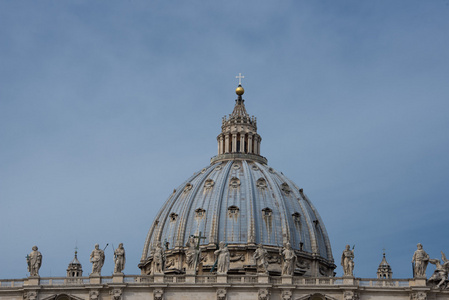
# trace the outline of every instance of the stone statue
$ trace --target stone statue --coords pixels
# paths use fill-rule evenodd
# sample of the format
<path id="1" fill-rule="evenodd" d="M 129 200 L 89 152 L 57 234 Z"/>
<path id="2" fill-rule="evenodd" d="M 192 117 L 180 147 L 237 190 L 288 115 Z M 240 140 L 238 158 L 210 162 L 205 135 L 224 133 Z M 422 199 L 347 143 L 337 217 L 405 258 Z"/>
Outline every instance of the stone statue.
<path id="1" fill-rule="evenodd" d="M 32 248 L 32 252 L 28 255 L 27 256 L 28 271 L 30 272 L 30 276 L 39 276 L 39 270 L 42 264 L 42 254 L 38 251 L 38 247 L 37 246 L 33 246 Z"/>
<path id="2" fill-rule="evenodd" d="M 341 260 L 341 264 L 343 268 L 344 274 L 344 276 L 353 276 L 354 264 L 354 246 L 352 251 L 349 245 L 346 245 L 345 249 L 342 254 Z"/>
<path id="3" fill-rule="evenodd" d="M 282 275 L 293 275 L 296 263 L 296 259 L 297 259 L 296 255 L 289 242 L 287 242 L 281 253 L 283 258 L 283 262 Z"/>
<path id="4" fill-rule="evenodd" d="M 186 248 L 187 246 L 188 248 L 186 252 L 186 256 L 187 270 L 196 271 L 196 266 L 197 268 L 198 261 L 200 254 L 200 250 L 196 248 L 195 238 L 192 236 L 190 236 L 186 244 Z"/>
<path id="5" fill-rule="evenodd" d="M 153 273 L 156 274 L 161 274 L 163 273 L 165 258 L 165 253 L 161 245 L 161 241 L 157 241 L 156 246 L 153 250 Z"/>
<path id="6" fill-rule="evenodd" d="M 448 260 L 443 252 L 441 252 L 442 256 L 442 259 L 444 263 L 442 265 L 439 259 L 429 259 L 429 262 L 436 265 L 436 268 L 433 274 L 429 279 L 428 282 L 432 282 L 437 283 L 436 288 L 445 287 L 447 287 L 446 281 L 448 280 L 449 266 L 449 260 Z"/>
<path id="7" fill-rule="evenodd" d="M 414 275 L 413 273 L 414 278 L 425 278 L 426 276 L 426 271 L 427 265 L 429 261 L 429 256 L 423 249 L 422 243 L 418 243 L 417 245 L 417 249 L 414 253 L 412 260 L 412 265 L 414 262 L 413 269 Z"/>
<path id="8" fill-rule="evenodd" d="M 114 273 L 122 273 L 125 267 L 126 258 L 125 257 L 125 251 L 123 245 L 123 243 L 121 243 L 117 246 L 119 247 L 114 251 L 114 263 L 115 261 Z"/>
<path id="9" fill-rule="evenodd" d="M 266 273 L 268 272 L 268 263 L 267 258 L 268 260 L 268 254 L 266 250 L 264 249 L 262 244 L 259 244 L 257 249 L 256 250 L 253 255 L 253 258 L 256 264 L 258 270 L 261 269 Z"/>
<path id="10" fill-rule="evenodd" d="M 228 271 L 230 266 L 230 254 L 228 249 L 226 245 L 222 240 L 219 244 L 219 249 L 214 252 L 215 256 L 217 257 L 216 261 L 217 267 L 217 274 L 227 274 Z"/>
<path id="11" fill-rule="evenodd" d="M 92 252 L 90 256 L 90 261 L 92 264 L 92 274 L 90 275 L 101 275 L 101 271 L 103 264 L 104 266 L 105 255 L 103 250 L 99 249 L 99 244 L 95 244 L 95 248 Z"/>

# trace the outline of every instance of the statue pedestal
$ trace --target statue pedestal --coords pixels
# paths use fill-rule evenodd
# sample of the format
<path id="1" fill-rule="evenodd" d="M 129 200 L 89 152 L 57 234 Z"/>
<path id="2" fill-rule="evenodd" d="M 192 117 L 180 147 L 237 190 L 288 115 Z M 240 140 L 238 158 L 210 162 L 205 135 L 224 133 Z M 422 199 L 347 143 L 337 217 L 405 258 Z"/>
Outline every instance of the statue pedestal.
<path id="1" fill-rule="evenodd" d="M 343 276 L 343 285 L 354 285 L 354 277 L 352 276 Z"/>
<path id="2" fill-rule="evenodd" d="M 196 271 L 194 270 L 186 270 L 186 275 L 196 275 Z"/>
<path id="3" fill-rule="evenodd" d="M 114 273 L 113 275 L 112 282 L 115 283 L 123 283 L 124 281 L 124 274 L 122 273 Z"/>
<path id="4" fill-rule="evenodd" d="M 101 277 L 97 274 L 92 274 L 89 276 L 90 284 L 101 284 Z"/>
<path id="5" fill-rule="evenodd" d="M 281 283 L 284 284 L 289 284 L 291 285 L 293 281 L 292 280 L 292 276 L 290 275 L 282 275 L 281 279 Z"/>
<path id="6" fill-rule="evenodd" d="M 164 274 L 160 273 L 158 274 L 154 274 L 154 283 L 163 283 L 164 281 Z"/>
<path id="7" fill-rule="evenodd" d="M 217 275 L 217 283 L 227 283 L 227 275 L 223 274 L 221 275 Z"/>
<path id="8" fill-rule="evenodd" d="M 258 283 L 264 283 L 268 284 L 269 282 L 269 276 L 266 274 L 258 274 Z"/>
<path id="9" fill-rule="evenodd" d="M 427 282 L 426 278 L 415 278 L 412 280 L 410 280 L 409 285 L 412 286 L 421 286 L 425 287 Z"/>
<path id="10" fill-rule="evenodd" d="M 195 283 L 195 275 L 193 274 L 194 275 L 187 273 L 185 277 L 185 282 L 188 283 Z"/>
<path id="11" fill-rule="evenodd" d="M 38 276 L 30 276 L 24 284 L 24 285 L 31 286 L 39 285 L 40 283 L 40 277 Z"/>

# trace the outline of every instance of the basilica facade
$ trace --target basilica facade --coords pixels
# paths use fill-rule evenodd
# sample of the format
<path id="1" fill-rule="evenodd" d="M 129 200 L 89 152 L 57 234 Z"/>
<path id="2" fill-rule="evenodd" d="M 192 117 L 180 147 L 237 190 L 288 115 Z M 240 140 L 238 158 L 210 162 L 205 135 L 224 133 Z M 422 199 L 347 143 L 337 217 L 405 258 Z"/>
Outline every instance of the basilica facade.
<path id="1" fill-rule="evenodd" d="M 384 255 L 377 272 L 377 278 L 365 279 L 353 277 L 354 251 L 348 246 L 340 252 L 336 262 L 324 223 L 315 207 L 303 190 L 283 174 L 270 167 L 266 158 L 261 155 L 261 137 L 257 131 L 257 119 L 247 113 L 243 98 L 244 90 L 240 83 L 236 90 L 237 97 L 233 112 L 222 119 L 221 131 L 217 137 L 218 154 L 211 159 L 209 166 L 196 172 L 175 189 L 158 213 L 149 230 L 145 240 L 139 266 L 141 273 L 134 275 L 125 275 L 123 271 L 126 261 L 123 245 L 119 246 L 114 252 L 115 267 L 113 276 L 100 276 L 104 260 L 104 252 L 96 246 L 91 255 L 92 274 L 83 277 L 83 269 L 76 255 L 67 268 L 67 277 L 40 278 L 39 272 L 43 257 L 36 246 L 27 257 L 30 276 L 24 279 L 0 279 L 0 300 L 18 300 L 135 300 L 152 299 L 156 300 L 207 299 L 227 300 L 242 299 L 322 300 L 389 299 L 449 299 L 448 276 L 449 262 L 444 255 L 442 261 L 429 258 L 420 244 L 413 257 L 415 268 L 413 279 L 392 279 L 392 271 Z M 436 265 L 436 271 L 427 279 L 426 268 L 429 263 Z M 335 277 L 336 263 L 343 266 L 344 277 Z"/>

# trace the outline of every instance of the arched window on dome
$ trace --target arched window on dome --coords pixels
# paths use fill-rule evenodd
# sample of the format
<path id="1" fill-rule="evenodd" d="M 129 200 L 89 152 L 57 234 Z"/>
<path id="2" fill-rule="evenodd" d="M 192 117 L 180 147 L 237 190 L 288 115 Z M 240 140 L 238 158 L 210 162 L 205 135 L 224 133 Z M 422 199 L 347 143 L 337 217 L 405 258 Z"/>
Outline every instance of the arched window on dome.
<path id="1" fill-rule="evenodd" d="M 207 190 L 211 189 L 214 185 L 215 184 L 213 180 L 211 179 L 207 179 L 204 184 L 204 189 Z"/>
<path id="2" fill-rule="evenodd" d="M 301 219 L 301 215 L 297 212 L 296 212 L 292 214 L 293 219 L 295 222 L 296 223 L 300 223 Z"/>
<path id="3" fill-rule="evenodd" d="M 233 205 L 228 207 L 228 213 L 229 217 L 235 217 L 237 216 L 239 212 L 239 208 L 237 206 Z"/>
<path id="4" fill-rule="evenodd" d="M 286 195 L 289 195 L 291 192 L 291 190 L 288 184 L 284 182 L 283 184 L 282 182 L 281 189 Z"/>
<path id="5" fill-rule="evenodd" d="M 203 208 L 199 208 L 195 210 L 196 217 L 199 218 L 203 218 L 205 215 L 205 210 Z"/>
<path id="6" fill-rule="evenodd" d="M 231 177 L 230 183 L 230 187 L 233 188 L 238 188 L 240 186 L 240 182 L 239 178 L 235 177 L 233 177 L 232 179 Z"/>
<path id="7" fill-rule="evenodd" d="M 172 222 L 176 222 L 178 215 L 179 214 L 177 214 L 173 212 L 174 213 L 172 213 L 169 215 L 171 223 Z"/>
<path id="8" fill-rule="evenodd" d="M 266 208 L 262 209 L 263 215 L 265 217 L 271 217 L 272 215 L 272 209 L 268 208 L 267 206 Z"/>
<path id="9" fill-rule="evenodd" d="M 266 180 L 263 178 L 259 178 L 256 183 L 256 186 L 261 189 L 265 189 L 267 186 Z"/>

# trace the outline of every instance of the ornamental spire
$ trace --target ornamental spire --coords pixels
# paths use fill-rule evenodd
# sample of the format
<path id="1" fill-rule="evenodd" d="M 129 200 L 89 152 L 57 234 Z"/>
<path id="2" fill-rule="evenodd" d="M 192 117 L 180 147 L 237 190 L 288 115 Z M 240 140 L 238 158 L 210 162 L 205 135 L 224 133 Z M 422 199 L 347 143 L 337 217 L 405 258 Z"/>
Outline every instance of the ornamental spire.
<path id="1" fill-rule="evenodd" d="M 236 159 L 243 159 L 260 160 L 266 163 L 266 159 L 260 156 L 260 148 L 261 138 L 259 134 L 257 134 L 257 121 L 255 117 L 248 114 L 246 110 L 242 96 L 244 94 L 244 90 L 241 84 L 241 79 L 245 77 L 240 74 L 235 78 L 239 79 L 239 84 L 235 91 L 238 97 L 235 101 L 235 105 L 232 113 L 228 116 L 223 117 L 222 122 L 222 132 L 217 136 L 218 146 L 218 155 L 211 160 L 212 163 L 219 160 Z"/>

